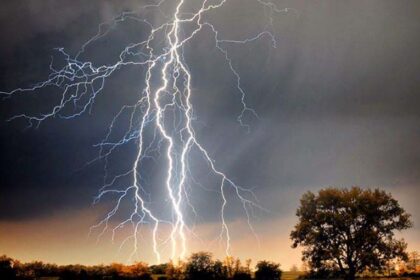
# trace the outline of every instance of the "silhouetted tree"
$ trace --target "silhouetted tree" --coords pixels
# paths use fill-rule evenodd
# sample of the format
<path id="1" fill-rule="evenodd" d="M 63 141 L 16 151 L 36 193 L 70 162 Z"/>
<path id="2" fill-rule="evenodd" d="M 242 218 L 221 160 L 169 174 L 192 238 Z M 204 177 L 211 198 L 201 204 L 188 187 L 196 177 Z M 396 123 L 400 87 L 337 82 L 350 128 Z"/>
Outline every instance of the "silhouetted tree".
<path id="1" fill-rule="evenodd" d="M 213 265 L 213 279 L 227 279 L 227 269 L 220 260 L 216 260 Z"/>
<path id="2" fill-rule="evenodd" d="M 213 279 L 213 274 L 214 276 L 213 270 L 214 264 L 211 253 L 205 252 L 193 253 L 186 264 L 185 275 L 185 279 L 190 280 L 209 280 Z"/>
<path id="3" fill-rule="evenodd" d="M 293 247 L 300 245 L 304 247 L 303 260 L 308 260 L 312 269 L 320 271 L 338 271 L 347 279 L 354 279 L 356 274 L 361 272 L 367 268 L 371 270 L 380 270 L 385 267 L 388 260 L 399 257 L 404 259 L 408 258 L 405 252 L 406 244 L 403 240 L 394 239 L 394 230 L 401 230 L 411 227 L 410 217 L 391 195 L 381 190 L 364 190 L 358 187 L 348 189 L 328 188 L 319 191 L 318 195 L 308 191 L 303 196 L 296 214 L 299 218 L 299 222 L 291 233 L 291 237 L 294 242 Z"/>
<path id="4" fill-rule="evenodd" d="M 232 278 L 234 274 L 234 258 L 231 256 L 227 256 L 224 260 L 224 266 L 226 269 L 227 277 Z"/>
<path id="5" fill-rule="evenodd" d="M 166 275 L 169 280 L 178 280 L 182 278 L 183 278 L 185 268 L 185 264 L 183 262 L 179 262 L 177 263 L 179 264 L 175 265 L 172 260 L 167 264 L 166 269 Z"/>
<path id="6" fill-rule="evenodd" d="M 237 258 L 234 262 L 233 273 L 233 277 L 231 277 L 231 279 L 236 280 L 250 280 L 251 278 L 251 274 L 250 267 L 251 261 L 250 259 L 246 260 L 246 267 L 242 266 L 241 262 L 239 258 Z"/>
<path id="7" fill-rule="evenodd" d="M 252 261 L 251 259 L 247 259 L 245 262 L 245 266 L 244 271 L 248 273 L 249 274 L 251 274 L 251 265 Z"/>
<path id="8" fill-rule="evenodd" d="M 27 275 L 30 276 L 37 278 L 38 278 L 44 275 L 45 274 L 44 263 L 40 261 L 32 261 L 34 262 L 26 263 L 25 266 L 25 270 L 27 271 Z"/>
<path id="9" fill-rule="evenodd" d="M 14 268 L 13 267 L 13 260 L 10 258 L 4 255 L 2 256 L 0 256 L 0 279 L 15 279 L 16 277 L 16 272 Z"/>
<path id="10" fill-rule="evenodd" d="M 280 265 L 272 262 L 264 261 L 259 261 L 256 266 L 255 279 L 258 280 L 279 280 L 281 276 L 281 274 Z"/>

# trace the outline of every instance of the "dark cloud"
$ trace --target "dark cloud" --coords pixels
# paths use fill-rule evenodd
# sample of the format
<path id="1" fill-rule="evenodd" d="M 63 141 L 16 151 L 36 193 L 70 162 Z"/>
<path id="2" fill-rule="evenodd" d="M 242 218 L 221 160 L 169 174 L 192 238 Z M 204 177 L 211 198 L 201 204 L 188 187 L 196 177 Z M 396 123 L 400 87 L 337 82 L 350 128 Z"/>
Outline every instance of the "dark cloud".
<path id="1" fill-rule="evenodd" d="M 232 75 L 211 42 L 209 30 L 205 30 L 186 48 L 186 58 L 193 72 L 194 101 L 198 118 L 195 124 L 199 138 L 214 156 L 217 163 L 242 185 L 258 186 L 257 193 L 263 203 L 277 215 L 289 214 L 294 206 L 289 198 L 298 196 L 303 190 L 330 185 L 346 186 L 353 185 L 389 187 L 392 191 L 404 184 L 417 194 L 419 190 L 420 147 L 419 111 L 420 65 L 420 5 L 414 1 L 368 1 L 364 2 L 334 1 L 278 1 L 278 6 L 294 8 L 297 12 L 284 13 L 273 17 L 273 31 L 279 40 L 274 50 L 267 39 L 244 46 L 229 46 L 234 65 L 240 72 L 249 103 L 259 114 L 259 119 L 246 116 L 252 127 L 249 133 L 238 125 L 236 117 L 240 109 Z M 107 85 L 92 114 L 70 122 L 52 118 L 37 129 L 24 130 L 25 124 L 21 122 L 2 122 L 9 116 L 21 111 L 38 112 L 47 109 L 44 103 L 53 101 L 53 92 L 47 90 L 39 96 L 26 96 L 0 102 L 1 131 L 0 219 L 22 219 L 38 217 L 56 211 L 71 211 L 86 207 L 102 181 L 102 167 L 98 165 L 81 168 L 97 154 L 92 146 L 102 138 L 113 115 L 121 105 L 134 100 L 138 88 L 142 86 L 138 69 L 119 70 Z M 97 25 L 124 10 L 137 8 L 137 1 L 42 1 L 13 2 L 3 4 L 0 14 L 0 31 L 6 39 L 0 47 L 0 88 L 6 90 L 35 82 L 46 77 L 53 48 L 60 46 L 74 52 L 80 45 L 97 31 Z M 255 32 L 267 22 L 262 20 L 264 12 L 253 0 L 229 3 L 225 12 L 209 16 L 221 31 L 221 36 L 240 39 Z M 116 54 L 124 43 L 144 33 L 143 26 L 129 24 L 120 27 L 106 40 L 97 43 L 91 52 L 99 62 Z M 207 206 L 204 219 L 215 219 L 217 205 L 205 191 L 196 193 L 196 199 Z M 132 155 L 134 147 L 128 146 L 114 158 L 123 165 Z M 210 187 L 216 182 L 202 171 L 199 175 Z M 150 178 L 159 173 L 159 168 L 150 163 Z M 204 170 L 197 161 L 196 170 Z M 240 210 L 232 209 L 233 216 Z M 159 190 L 149 190 L 158 195 Z"/>

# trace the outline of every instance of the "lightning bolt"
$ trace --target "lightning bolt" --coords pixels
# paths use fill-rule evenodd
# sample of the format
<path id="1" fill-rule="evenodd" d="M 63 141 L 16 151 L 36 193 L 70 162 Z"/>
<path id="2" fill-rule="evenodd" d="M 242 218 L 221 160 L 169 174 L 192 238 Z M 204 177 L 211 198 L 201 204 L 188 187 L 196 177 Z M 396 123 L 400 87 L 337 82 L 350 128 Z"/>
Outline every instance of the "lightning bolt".
<path id="1" fill-rule="evenodd" d="M 193 77 L 184 57 L 185 47 L 198 33 L 206 31 L 212 33 L 215 46 L 225 59 L 226 64 L 236 80 L 236 88 L 242 108 L 237 118 L 240 125 L 249 130 L 248 126 L 244 121 L 244 116 L 247 112 L 258 118 L 257 113 L 247 104 L 246 92 L 241 83 L 241 78 L 225 46 L 236 44 L 245 44 L 261 39 L 268 39 L 276 47 L 276 38 L 271 31 L 273 14 L 290 11 L 290 9 L 280 9 L 273 3 L 260 0 L 254 0 L 264 9 L 269 11 L 268 24 L 264 30 L 245 39 L 223 39 L 213 24 L 203 18 L 211 11 L 221 9 L 230 0 L 200 0 L 201 6 L 194 12 L 189 12 L 187 0 L 161 0 L 155 3 L 141 7 L 138 12 L 125 12 L 106 23 L 101 24 L 97 34 L 87 41 L 76 55 L 72 56 L 62 48 L 57 49 L 67 63 L 60 69 L 56 69 L 52 61 L 50 65 L 50 75 L 46 80 L 27 88 L 18 88 L 8 92 L 0 92 L 8 98 L 18 94 L 37 91 L 46 87 L 56 87 L 61 94 L 61 100 L 47 112 L 38 115 L 18 114 L 9 119 L 25 118 L 31 126 L 39 126 L 44 120 L 55 117 L 71 119 L 90 112 L 97 98 L 102 92 L 106 81 L 114 72 L 122 67 L 131 65 L 145 67 L 144 82 L 145 86 L 140 92 L 137 103 L 123 106 L 113 119 L 103 140 L 95 146 L 99 148 L 99 156 L 87 164 L 101 160 L 105 161 L 104 182 L 93 202 L 98 203 L 104 197 L 110 195 L 116 196 L 115 204 L 102 220 L 90 228 L 91 232 L 99 230 L 98 241 L 106 232 L 111 231 L 113 240 L 120 229 L 130 225 L 132 229 L 131 234 L 121 242 L 120 249 L 131 241 L 133 248 L 129 258 L 135 258 L 141 246 L 139 238 L 144 225 L 152 230 L 152 245 L 157 264 L 161 262 L 163 247 L 170 243 L 171 259 L 184 259 L 188 251 L 188 234 L 195 235 L 193 228 L 187 223 L 186 218 L 191 211 L 196 215 L 197 211 L 190 198 L 190 184 L 195 180 L 191 174 L 189 163 L 193 149 L 201 154 L 209 169 L 220 181 L 219 190 L 221 205 L 220 214 L 221 228 L 218 238 L 224 245 L 226 255 L 231 256 L 231 235 L 226 213 L 228 204 L 227 189 L 231 187 L 242 206 L 250 229 L 258 240 L 251 222 L 254 209 L 264 210 L 258 203 L 252 189 L 238 185 L 228 175 L 218 168 L 215 161 L 196 136 L 194 125 L 195 116 L 191 97 L 193 93 L 192 85 Z M 96 66 L 93 62 L 80 59 L 87 47 L 99 39 L 107 36 L 110 31 L 126 20 L 135 20 L 149 29 L 146 40 L 127 45 L 114 63 Z M 145 182 L 141 172 L 146 159 L 153 158 L 163 152 L 167 165 L 166 170 L 165 187 L 173 214 L 170 219 L 163 219 L 153 210 L 145 186 Z M 129 170 L 109 178 L 107 165 L 110 156 L 121 146 L 132 142 L 136 143 L 136 156 Z M 123 203 L 132 202 L 132 211 L 128 218 L 113 226 L 111 220 L 121 208 Z M 123 136 L 117 141 L 111 139 L 115 128 L 126 113 L 129 117 L 129 124 Z M 155 26 L 143 16 L 150 11 L 165 15 L 163 22 Z M 170 225 L 170 235 L 162 237 L 160 230 L 162 225 Z M 169 2 L 175 4 L 166 14 L 163 10 L 163 6 Z M 148 137 L 151 128 L 153 137 Z M 126 179 L 131 183 L 124 186 Z M 188 25 L 191 29 L 182 28 Z"/>

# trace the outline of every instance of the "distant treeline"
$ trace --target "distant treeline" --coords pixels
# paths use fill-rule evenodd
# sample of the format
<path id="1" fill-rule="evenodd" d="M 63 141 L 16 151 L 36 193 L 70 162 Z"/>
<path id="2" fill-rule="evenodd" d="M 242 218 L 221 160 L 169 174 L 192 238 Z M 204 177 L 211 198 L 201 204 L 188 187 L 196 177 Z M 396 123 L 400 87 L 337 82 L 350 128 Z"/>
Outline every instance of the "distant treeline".
<path id="1" fill-rule="evenodd" d="M 54 280 L 94 280 L 98 279 L 133 280 L 201 280 L 276 280 L 283 279 L 287 280 L 298 279 L 343 279 L 338 271 L 313 271 L 305 262 L 299 272 L 295 265 L 282 277 L 282 272 L 279 264 L 267 261 L 258 261 L 256 267 L 252 266 L 252 260 L 248 259 L 244 262 L 237 258 L 227 257 L 222 261 L 213 259 L 211 254 L 206 252 L 200 252 L 191 255 L 187 262 L 179 262 L 175 264 L 171 262 L 157 265 L 148 265 L 142 262 L 138 262 L 131 265 L 126 265 L 118 263 L 114 263 L 107 265 L 99 265 L 89 266 L 76 264 L 72 265 L 59 265 L 46 263 L 39 261 L 24 263 L 6 256 L 0 256 L 0 280 L 33 280 L 37 279 Z M 380 274 L 367 271 L 357 276 L 361 278 L 372 279 L 410 279 L 420 277 L 417 252 L 411 252 L 409 261 L 397 261 L 389 263 L 389 269 Z"/>
<path id="2" fill-rule="evenodd" d="M 211 253 L 202 252 L 191 255 L 187 262 L 179 262 L 175 264 L 171 262 L 163 264 L 150 266 L 142 262 L 138 262 L 131 265 L 126 265 L 118 263 L 113 263 L 109 265 L 98 265 L 90 266 L 75 264 L 77 265 L 60 265 L 44 263 L 39 261 L 24 263 L 5 256 L 0 256 L 0 279 L 8 280 L 19 279 L 23 280 L 30 279 L 39 279 L 43 277 L 49 277 L 45 279 L 53 279 L 68 280 L 75 279 L 79 280 L 102 279 L 134 280 L 211 280 L 249 280 L 253 279 L 260 280 L 277 280 L 281 278 L 281 272 L 279 264 L 267 261 L 259 261 L 255 267 L 251 267 L 251 260 L 247 260 L 243 263 L 237 258 L 229 257 L 222 261 L 213 259 Z"/>

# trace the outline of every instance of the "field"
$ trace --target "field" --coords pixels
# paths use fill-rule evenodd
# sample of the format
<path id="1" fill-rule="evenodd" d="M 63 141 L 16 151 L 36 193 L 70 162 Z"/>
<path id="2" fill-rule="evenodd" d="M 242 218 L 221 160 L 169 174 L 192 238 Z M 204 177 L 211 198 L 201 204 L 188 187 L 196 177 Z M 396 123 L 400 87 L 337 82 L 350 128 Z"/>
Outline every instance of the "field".
<path id="1" fill-rule="evenodd" d="M 304 272 L 294 271 L 284 271 L 283 270 L 281 279 L 286 280 L 293 280 L 298 279 L 299 276 L 304 274 L 302 273 Z"/>

